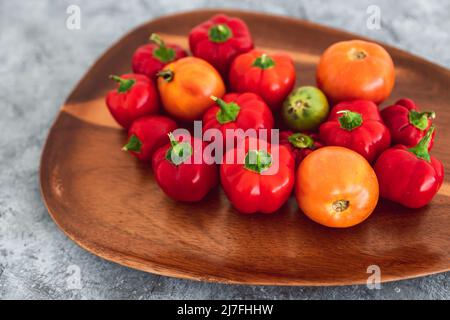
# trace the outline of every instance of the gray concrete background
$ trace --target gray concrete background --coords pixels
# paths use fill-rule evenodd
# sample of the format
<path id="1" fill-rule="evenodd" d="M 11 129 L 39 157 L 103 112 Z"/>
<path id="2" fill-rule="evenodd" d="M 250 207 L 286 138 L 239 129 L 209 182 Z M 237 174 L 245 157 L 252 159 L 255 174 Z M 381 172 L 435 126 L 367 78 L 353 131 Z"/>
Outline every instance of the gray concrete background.
<path id="1" fill-rule="evenodd" d="M 331 1 L 308 0 L 270 1 L 235 0 L 231 1 L 180 0 L 140 1 L 49 1 L 26 0 L 12 1 L 0 0 L 0 150 L 0 299 L 168 299 L 172 298 L 215 299 L 265 298 L 270 299 L 416 299 L 450 299 L 450 273 L 436 275 L 417 279 L 384 284 L 380 290 L 370 290 L 363 286 L 332 287 L 324 288 L 223 285 L 174 279 L 136 271 L 102 260 L 80 248 L 63 235 L 49 217 L 40 197 L 39 188 L 39 159 L 45 138 L 59 107 L 72 88 L 99 55 L 128 30 L 154 17 L 178 11 L 204 7 L 232 7 L 256 10 L 298 17 L 354 32 L 389 43 L 449 68 L 450 64 L 450 1 L 391 1 L 371 0 Z M 69 4 L 79 4 L 82 14 L 82 30 L 70 31 L 65 27 L 66 9 Z M 379 5 L 382 17 L 382 30 L 370 30 L 366 28 L 366 10 L 369 5 Z M 80 267 L 82 289 L 72 290 L 67 285 L 68 269 L 72 264 Z"/>

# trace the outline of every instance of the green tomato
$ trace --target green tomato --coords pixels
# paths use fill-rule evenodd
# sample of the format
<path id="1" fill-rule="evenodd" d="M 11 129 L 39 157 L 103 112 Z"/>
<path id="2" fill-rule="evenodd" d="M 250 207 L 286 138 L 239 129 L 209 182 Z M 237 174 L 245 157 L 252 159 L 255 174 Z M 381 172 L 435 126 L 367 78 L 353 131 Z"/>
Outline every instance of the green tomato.
<path id="1" fill-rule="evenodd" d="M 320 124 L 326 120 L 329 112 L 329 105 L 326 97 L 321 90 L 312 86 L 302 86 L 304 87 L 299 87 L 293 90 L 283 103 L 282 112 L 282 116 L 285 123 L 289 128 L 296 131 L 313 130 L 317 128 Z"/>

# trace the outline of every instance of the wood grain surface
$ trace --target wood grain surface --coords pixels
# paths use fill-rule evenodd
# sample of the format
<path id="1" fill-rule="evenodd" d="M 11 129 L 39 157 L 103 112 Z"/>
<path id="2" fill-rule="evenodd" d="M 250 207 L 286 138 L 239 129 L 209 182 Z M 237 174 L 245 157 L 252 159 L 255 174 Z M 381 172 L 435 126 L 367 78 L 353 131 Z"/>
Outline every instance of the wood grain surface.
<path id="1" fill-rule="evenodd" d="M 394 92 L 384 106 L 402 97 L 413 98 L 421 107 L 437 111 L 437 132 L 433 154 L 444 162 L 446 177 L 443 187 L 430 205 L 418 210 L 409 210 L 388 201 L 380 201 L 373 215 L 360 225 L 344 230 L 323 227 L 311 221 L 300 212 L 293 198 L 275 215 L 241 215 L 232 208 L 220 188 L 210 193 L 206 200 L 198 204 L 184 204 L 175 202 L 166 197 L 156 184 L 150 167 L 119 150 L 126 140 L 126 133 L 118 128 L 104 104 L 104 95 L 113 85 L 107 75 L 129 72 L 131 56 L 136 47 L 147 42 L 148 35 L 153 32 L 161 33 L 167 42 L 176 42 L 187 48 L 187 35 L 190 29 L 216 12 L 205 10 L 178 14 L 154 20 L 132 31 L 114 45 L 92 66 L 67 99 L 49 134 L 41 160 L 41 188 L 43 197 L 50 214 L 56 223 L 71 239 L 90 252 L 123 265 L 157 274 L 191 279 L 232 283 L 288 285 L 339 285 L 365 283 L 368 276 L 367 268 L 374 264 L 381 268 L 382 281 L 415 277 L 450 270 L 450 198 L 449 169 L 450 151 L 446 144 L 450 139 L 450 71 L 402 51 L 385 45 L 395 62 L 397 79 Z M 243 18 L 249 26 L 257 46 L 272 51 L 285 50 L 295 59 L 298 85 L 315 84 L 315 69 L 321 52 L 333 42 L 361 37 L 295 19 L 256 13 L 222 10 L 226 13 Z"/>

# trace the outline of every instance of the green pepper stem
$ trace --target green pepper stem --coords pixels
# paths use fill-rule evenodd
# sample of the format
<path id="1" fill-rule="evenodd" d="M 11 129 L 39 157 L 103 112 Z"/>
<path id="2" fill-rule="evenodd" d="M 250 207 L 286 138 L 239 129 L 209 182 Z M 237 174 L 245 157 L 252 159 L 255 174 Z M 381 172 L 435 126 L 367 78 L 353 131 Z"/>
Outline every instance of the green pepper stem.
<path id="1" fill-rule="evenodd" d="M 337 114 L 341 114 L 343 115 L 338 118 L 338 120 L 342 129 L 344 129 L 350 131 L 362 125 L 363 121 L 362 116 L 360 113 L 353 112 L 348 110 L 342 110 L 337 112 Z"/>
<path id="2" fill-rule="evenodd" d="M 128 92 L 136 82 L 134 79 L 127 79 L 120 77 L 116 75 L 110 75 L 109 78 L 115 81 L 119 84 L 118 90 L 116 90 L 120 93 Z"/>
<path id="3" fill-rule="evenodd" d="M 296 148 L 300 149 L 311 148 L 314 146 L 314 139 L 308 135 L 307 134 L 299 133 L 294 133 L 288 137 L 288 141 Z"/>
<path id="4" fill-rule="evenodd" d="M 408 117 L 409 119 L 410 124 L 411 124 L 417 128 L 422 131 L 426 129 L 427 128 L 429 123 L 428 122 L 429 119 L 434 119 L 435 117 L 435 112 L 431 111 L 419 112 L 415 110 L 410 110 Z"/>
<path id="5" fill-rule="evenodd" d="M 150 37 L 149 38 L 150 41 L 154 43 L 160 47 L 165 47 L 165 43 L 164 42 L 156 33 L 152 33 Z"/>
<path id="6" fill-rule="evenodd" d="M 260 174 L 264 171 L 268 169 L 269 169 L 272 164 L 272 159 L 271 154 L 264 150 L 250 150 L 247 154 L 245 158 L 245 162 L 244 167 L 246 169 L 257 173 Z"/>
<path id="7" fill-rule="evenodd" d="M 129 139 L 127 143 L 122 147 L 122 151 L 127 151 L 140 152 L 142 147 L 142 143 L 140 139 L 135 135 L 133 134 Z"/>
<path id="8" fill-rule="evenodd" d="M 224 24 L 217 24 L 210 27 L 209 32 L 209 38 L 212 42 L 221 43 L 226 41 L 233 36 L 232 30 L 226 25 Z"/>
<path id="9" fill-rule="evenodd" d="M 176 139 L 173 134 L 174 133 L 169 132 L 171 133 L 168 133 L 168 135 L 170 142 L 172 146 L 173 147 L 177 145 L 178 145 L 179 142 Z"/>
<path id="10" fill-rule="evenodd" d="M 431 142 L 432 135 L 435 129 L 434 125 L 432 125 L 423 138 L 419 141 L 417 145 L 413 147 L 408 149 L 408 151 L 412 152 L 414 154 L 419 158 L 427 161 L 430 162 L 430 155 L 428 150 Z"/>
<path id="11" fill-rule="evenodd" d="M 273 67 L 275 64 L 274 60 L 265 53 L 263 53 L 260 57 L 256 58 L 254 62 L 253 61 L 253 66 L 258 67 L 262 69 L 267 69 Z"/>
<path id="12" fill-rule="evenodd" d="M 240 108 L 237 104 L 233 102 L 228 103 L 224 101 L 224 100 L 214 96 L 209 97 L 220 107 L 220 109 L 216 115 L 216 118 L 219 123 L 222 124 L 234 121 L 236 120 L 240 111 Z"/>

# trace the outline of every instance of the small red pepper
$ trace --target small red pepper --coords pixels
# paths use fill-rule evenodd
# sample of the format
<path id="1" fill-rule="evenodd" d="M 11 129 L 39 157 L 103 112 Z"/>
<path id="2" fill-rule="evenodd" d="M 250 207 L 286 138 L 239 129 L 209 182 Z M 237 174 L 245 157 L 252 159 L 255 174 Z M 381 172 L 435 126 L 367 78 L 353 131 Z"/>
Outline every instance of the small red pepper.
<path id="1" fill-rule="evenodd" d="M 253 93 L 245 93 L 241 94 L 233 93 L 225 94 L 222 99 L 214 97 L 211 98 L 217 103 L 207 110 L 203 117 L 203 131 L 213 128 L 220 130 L 224 139 L 226 138 L 226 130 L 231 129 L 243 129 L 241 130 L 255 129 L 257 134 L 259 129 L 267 129 L 267 138 L 269 138 L 274 124 L 272 112 L 265 102 L 257 95 Z"/>
<path id="2" fill-rule="evenodd" d="M 160 108 L 159 99 L 154 83 L 149 80 L 146 76 L 135 74 L 125 74 L 119 77 L 114 75 L 109 77 L 118 83 L 117 89 L 109 91 L 106 97 L 106 103 L 109 110 L 114 118 L 120 125 L 126 129 L 130 127 L 134 120 L 143 116 L 153 114 L 158 112 Z"/>
<path id="3" fill-rule="evenodd" d="M 170 133 L 169 135 L 170 143 L 158 149 L 154 154 L 152 161 L 152 166 L 156 181 L 166 195 L 175 200 L 186 202 L 197 202 L 204 198 L 210 190 L 218 184 L 218 170 L 213 158 L 208 154 L 203 155 L 203 151 L 207 145 L 206 143 L 197 138 L 180 134 L 176 137 Z M 199 159 L 198 163 L 195 162 L 196 158 Z"/>
<path id="4" fill-rule="evenodd" d="M 432 125 L 432 121 L 435 117 L 435 113 L 431 111 L 420 112 L 416 104 L 411 99 L 400 99 L 393 105 L 387 107 L 380 112 L 384 122 L 390 131 L 392 139 L 392 143 L 397 144 L 401 144 L 410 147 L 415 146 L 425 135 L 427 131 Z M 429 150 L 431 150 L 435 136 L 433 134 L 429 146 Z"/>
<path id="5" fill-rule="evenodd" d="M 254 47 L 251 35 L 245 22 L 238 18 L 233 17 L 229 17 L 223 14 L 219 14 L 193 28 L 189 35 L 189 43 L 192 54 L 207 61 L 217 69 L 224 79 L 227 79 L 229 68 L 231 63 L 237 55 L 250 51 Z"/>
<path id="6" fill-rule="evenodd" d="M 289 55 L 281 53 L 268 54 L 260 50 L 253 50 L 237 57 L 233 62 L 230 69 L 229 79 L 231 90 L 237 92 L 252 92 L 258 94 L 263 98 L 273 111 L 278 110 L 287 96 L 293 89 L 296 79 L 295 67 L 293 61 Z"/>
<path id="7" fill-rule="evenodd" d="M 187 56 L 186 50 L 175 44 L 166 44 L 157 34 L 153 33 L 149 38 L 152 43 L 141 46 L 135 51 L 132 57 L 132 69 L 134 73 L 146 75 L 152 80 L 156 79 L 157 73 L 163 69 L 167 64 Z"/>
<path id="8" fill-rule="evenodd" d="M 154 152 L 159 148 L 163 146 L 167 143 L 167 135 L 178 127 L 177 126 L 176 122 L 168 117 L 155 115 L 157 116 L 145 116 L 140 118 L 133 122 L 128 132 L 128 142 L 121 150 L 128 151 L 142 161 L 151 161 Z"/>
<path id="9" fill-rule="evenodd" d="M 295 165 L 293 156 L 285 146 L 275 146 L 254 138 L 247 138 L 235 148 L 228 150 L 220 167 L 220 174 L 222 186 L 226 195 L 234 207 L 239 211 L 246 214 L 261 212 L 266 214 L 275 212 L 286 202 L 292 191 L 294 184 L 294 173 Z M 234 161 L 229 162 L 228 159 L 234 159 Z"/>
<path id="10" fill-rule="evenodd" d="M 376 162 L 374 168 L 379 182 L 380 190 L 380 195 L 385 198 L 401 204 L 409 208 L 418 208 L 424 206 L 429 203 L 442 185 L 444 176 L 444 169 L 441 162 L 429 154 L 428 150 L 434 130 L 432 125 L 425 135 L 416 146 L 409 148 L 403 145 L 397 145 L 384 151 Z"/>
<path id="11" fill-rule="evenodd" d="M 289 149 L 294 157 L 296 166 L 297 167 L 306 156 L 315 150 L 323 146 L 319 140 L 319 136 L 314 133 L 295 133 L 291 131 L 280 131 L 279 141 L 280 145 L 284 145 Z"/>
<path id="12" fill-rule="evenodd" d="M 365 157 L 369 162 L 373 162 L 381 153 L 390 146 L 391 140 L 389 130 L 383 123 L 376 104 L 371 101 L 361 100 L 342 102 L 333 107 L 327 121 L 322 124 L 319 129 L 319 135 L 321 140 L 325 145 L 332 146 L 340 146 L 349 148 Z"/>

